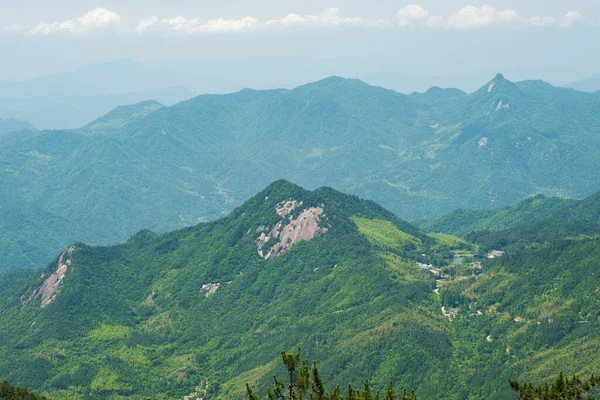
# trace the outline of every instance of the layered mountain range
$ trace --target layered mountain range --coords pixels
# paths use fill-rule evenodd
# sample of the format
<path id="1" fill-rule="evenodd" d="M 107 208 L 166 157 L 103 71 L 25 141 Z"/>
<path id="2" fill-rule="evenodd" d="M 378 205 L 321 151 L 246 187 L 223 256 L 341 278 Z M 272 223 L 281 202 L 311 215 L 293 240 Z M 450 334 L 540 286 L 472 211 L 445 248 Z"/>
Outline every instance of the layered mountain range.
<path id="1" fill-rule="evenodd" d="M 227 95 L 203 95 L 168 108 L 149 102 L 120 108 L 77 130 L 45 131 L 14 136 L 0 143 L 0 242 L 5 250 L 0 269 L 42 266 L 62 248 L 77 240 L 93 244 L 115 243 L 142 229 L 162 232 L 222 217 L 270 182 L 284 177 L 311 189 L 324 185 L 349 193 L 373 199 L 401 217 L 413 221 L 440 216 L 457 208 L 482 209 L 501 208 L 536 194 L 580 198 L 600 190 L 595 170 L 599 157 L 600 95 L 554 87 L 542 81 L 510 82 L 500 74 L 475 93 L 467 94 L 455 89 L 433 88 L 425 93 L 405 95 L 356 81 L 333 77 L 290 90 L 244 91 Z"/>

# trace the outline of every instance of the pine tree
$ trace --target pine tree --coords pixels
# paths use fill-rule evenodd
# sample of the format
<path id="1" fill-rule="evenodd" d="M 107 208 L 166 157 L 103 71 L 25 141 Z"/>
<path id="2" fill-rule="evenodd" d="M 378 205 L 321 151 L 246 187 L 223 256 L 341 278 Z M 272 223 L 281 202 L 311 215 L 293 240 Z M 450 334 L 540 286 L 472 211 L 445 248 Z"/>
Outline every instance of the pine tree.
<path id="1" fill-rule="evenodd" d="M 312 370 L 313 376 L 313 382 L 312 386 L 314 398 L 314 400 L 325 400 L 325 388 L 322 380 L 318 371 L 316 362 L 314 362 Z"/>
<path id="2" fill-rule="evenodd" d="M 361 393 L 361 400 L 372 400 L 371 396 L 369 382 L 367 378 L 364 383 L 362 395 Z"/>
<path id="3" fill-rule="evenodd" d="M 395 396 L 394 391 L 393 384 L 390 380 L 390 382 L 386 391 L 386 393 L 384 399 L 385 400 L 395 400 Z"/>
<path id="4" fill-rule="evenodd" d="M 302 368 L 300 370 L 298 374 L 297 381 L 299 400 L 303 400 L 308 393 L 309 388 L 310 384 L 310 376 L 309 372 L 308 361 L 304 360 L 302 364 Z"/>
<path id="5" fill-rule="evenodd" d="M 330 395 L 330 400 L 342 400 L 342 397 L 341 392 L 339 388 L 339 385 L 336 385 L 333 392 Z"/>
<path id="6" fill-rule="evenodd" d="M 355 400 L 354 397 L 354 392 L 351 385 L 349 383 L 347 393 L 346 400 Z"/>
<path id="7" fill-rule="evenodd" d="M 274 400 L 380 400 L 380 392 L 377 390 L 374 398 L 372 394 L 370 384 L 368 379 L 365 380 L 362 391 L 354 390 L 349 383 L 345 398 L 342 394 L 338 384 L 331 393 L 327 393 L 326 386 L 319 372 L 316 361 L 314 362 L 311 370 L 309 371 L 308 360 L 303 360 L 300 368 L 298 369 L 300 362 L 300 348 L 296 354 L 281 352 L 281 358 L 287 370 L 289 379 L 287 383 L 274 375 L 274 387 L 267 389 L 267 399 Z M 410 395 L 405 392 L 401 399 L 396 398 L 394 394 L 394 389 L 391 381 L 382 400 L 416 400 L 416 396 L 413 391 Z M 249 400 L 260 400 L 260 398 L 247 383 L 246 390 Z"/>
<path id="8" fill-rule="evenodd" d="M 516 381 L 509 380 L 512 389 L 517 392 L 520 400 L 594 400 L 590 393 L 594 391 L 597 385 L 600 384 L 600 378 L 592 374 L 589 379 L 583 379 L 576 375 L 571 378 L 565 378 L 562 371 L 551 385 L 537 386 L 529 382 L 520 383 Z"/>
<path id="9" fill-rule="evenodd" d="M 46 398 L 42 396 L 41 397 L 31 392 L 26 389 L 9 385 L 7 382 L 2 382 L 0 385 L 0 399 L 21 400 L 46 400 Z"/>

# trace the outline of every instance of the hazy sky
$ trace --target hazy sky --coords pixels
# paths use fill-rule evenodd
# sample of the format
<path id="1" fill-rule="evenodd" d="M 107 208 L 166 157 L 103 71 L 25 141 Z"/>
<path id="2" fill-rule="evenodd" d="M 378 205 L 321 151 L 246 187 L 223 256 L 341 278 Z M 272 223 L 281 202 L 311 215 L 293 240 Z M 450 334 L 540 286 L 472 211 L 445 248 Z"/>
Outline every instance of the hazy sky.
<path id="1" fill-rule="evenodd" d="M 387 0 L 301 0 L 210 1 L 200 0 L 130 0 L 108 1 L 74 0 L 0 0 L 0 80 L 19 79 L 68 70 L 83 65 L 126 58 L 158 66 L 189 65 L 228 65 L 227 71 L 232 74 L 250 68 L 278 72 L 280 81 L 287 74 L 290 83 L 331 74 L 361 76 L 393 74 L 421 76 L 464 76 L 501 71 L 515 79 L 542 78 L 561 84 L 600 72 L 600 0 L 486 0 L 426 0 L 410 2 Z"/>

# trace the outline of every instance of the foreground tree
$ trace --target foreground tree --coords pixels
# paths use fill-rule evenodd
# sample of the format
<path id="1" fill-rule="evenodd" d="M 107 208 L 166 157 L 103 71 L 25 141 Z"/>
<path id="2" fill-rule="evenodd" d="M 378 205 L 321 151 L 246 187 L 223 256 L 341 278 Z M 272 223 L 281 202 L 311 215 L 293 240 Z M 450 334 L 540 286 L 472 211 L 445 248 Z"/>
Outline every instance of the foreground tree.
<path id="1" fill-rule="evenodd" d="M 571 378 L 565 378 L 562 372 L 550 386 L 546 385 L 542 386 L 537 386 L 529 382 L 520 383 L 515 381 L 510 380 L 509 382 L 513 390 L 517 392 L 519 399 L 526 400 L 593 400 L 592 395 L 600 381 L 600 377 L 592 375 L 587 379 L 583 379 L 576 375 Z"/>
<path id="2" fill-rule="evenodd" d="M 341 392 L 339 385 L 336 385 L 332 392 L 327 392 L 326 387 L 319 373 L 316 362 L 313 363 L 312 368 L 309 369 L 309 364 L 307 360 L 303 360 L 300 366 L 300 349 L 294 354 L 282 351 L 281 355 L 283 363 L 288 371 L 288 379 L 287 384 L 275 375 L 273 388 L 268 389 L 266 398 L 269 400 L 417 400 L 417 396 L 413 390 L 409 395 L 405 389 L 401 396 L 396 396 L 392 382 L 390 382 L 383 397 L 380 397 L 379 391 L 375 391 L 374 396 L 367 378 L 364 383 L 362 391 L 353 388 L 349 384 L 345 397 Z M 249 400 L 262 400 L 247 383 L 246 385 L 247 392 Z"/>
<path id="3" fill-rule="evenodd" d="M 0 399 L 19 400 L 46 400 L 46 398 L 42 397 L 30 392 L 26 389 L 13 386 L 10 385 L 6 382 L 2 382 L 0 385 Z"/>

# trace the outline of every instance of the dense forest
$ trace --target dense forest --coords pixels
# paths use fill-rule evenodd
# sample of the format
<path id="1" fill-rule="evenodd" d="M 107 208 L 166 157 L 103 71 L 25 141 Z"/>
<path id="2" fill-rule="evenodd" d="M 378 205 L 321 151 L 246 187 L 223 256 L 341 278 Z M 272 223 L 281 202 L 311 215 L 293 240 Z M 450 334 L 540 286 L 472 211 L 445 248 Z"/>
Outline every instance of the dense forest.
<path id="1" fill-rule="evenodd" d="M 445 234 L 424 232 L 376 204 L 326 188 L 308 191 L 285 181 L 277 181 L 222 219 L 163 234 L 141 231 L 121 245 L 101 248 L 77 243 L 63 251 L 44 271 L 16 272 L 0 277 L 12 283 L 0 291 L 0 378 L 48 396 L 73 399 L 151 396 L 158 399 L 196 395 L 205 399 L 244 399 L 247 383 L 260 394 L 273 385 L 273 376 L 287 376 L 275 352 L 302 347 L 306 360 L 318 360 L 321 378 L 329 395 L 338 383 L 363 391 L 365 377 L 382 395 L 392 379 L 396 388 L 415 389 L 419 399 L 503 399 L 516 397 L 508 381 L 547 382 L 556 378 L 558 364 L 566 375 L 588 375 L 600 370 L 598 330 L 600 326 L 599 288 L 600 228 L 597 221 L 584 222 L 550 218 L 494 231 L 473 232 L 462 238 Z"/>
<path id="2" fill-rule="evenodd" d="M 499 75 L 473 93 L 436 88 L 421 94 L 405 95 L 351 79 L 332 77 L 289 90 L 246 90 L 222 96 L 202 95 L 167 108 L 151 101 L 118 108 L 80 128 L 13 134 L 0 141 L 0 244 L 4 252 L 0 262 L 0 270 L 43 267 L 64 248 L 76 241 L 99 245 L 115 244 L 144 228 L 160 233 L 223 217 L 275 179 L 285 178 L 312 189 L 324 185 L 372 199 L 404 219 L 419 220 L 440 216 L 457 208 L 496 209 L 518 202 L 527 196 L 542 193 L 549 196 L 584 197 L 599 189 L 595 172 L 599 156 L 600 96 L 552 86 L 541 81 L 511 82 Z"/>

